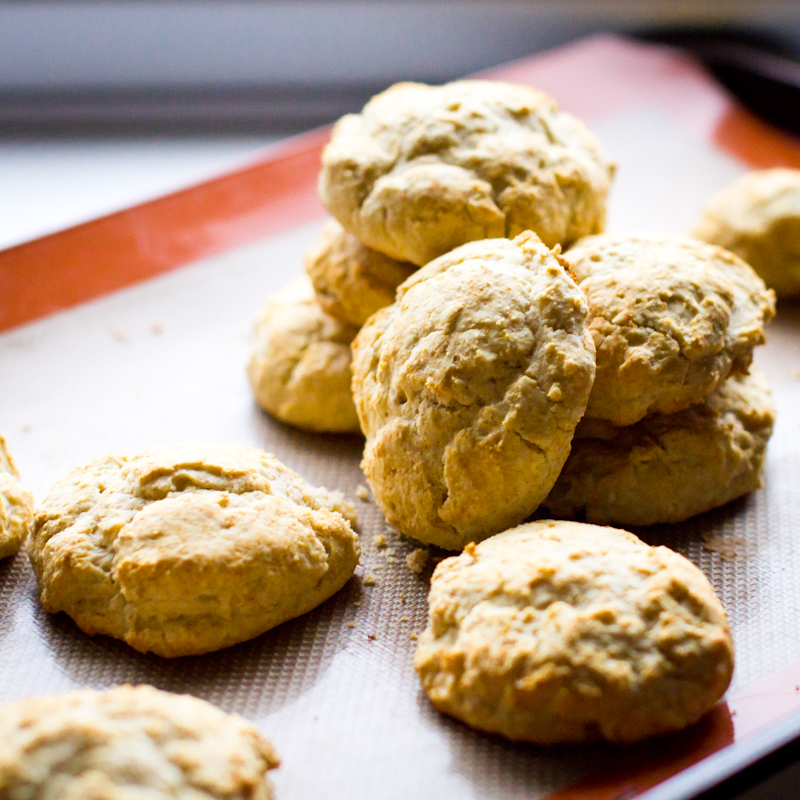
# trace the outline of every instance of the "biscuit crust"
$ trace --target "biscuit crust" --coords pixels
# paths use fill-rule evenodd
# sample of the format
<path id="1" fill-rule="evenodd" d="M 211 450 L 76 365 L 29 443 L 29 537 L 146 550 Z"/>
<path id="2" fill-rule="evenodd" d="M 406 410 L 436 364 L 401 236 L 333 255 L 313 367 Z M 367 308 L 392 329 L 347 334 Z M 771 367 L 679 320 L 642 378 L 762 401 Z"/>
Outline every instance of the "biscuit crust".
<path id="1" fill-rule="evenodd" d="M 517 740 L 546 744 L 602 739 L 618 742 L 632 742 L 682 728 L 695 722 L 723 696 L 733 674 L 733 648 L 726 616 L 707 579 L 690 561 L 665 547 L 650 547 L 628 532 L 578 523 L 548 520 L 529 523 L 497 535 L 440 563 L 433 574 L 429 598 L 429 625 L 420 638 L 414 664 L 433 707 L 472 726 Z"/>
<path id="2" fill-rule="evenodd" d="M 105 634 L 121 639 L 139 651 L 171 657 L 209 652 L 246 640 L 310 610 L 338 591 L 352 575 L 360 553 L 353 506 L 338 493 L 311 486 L 271 455 L 257 449 L 235 444 L 190 444 L 174 447 L 152 448 L 135 457 L 109 455 L 77 469 L 56 484 L 38 510 L 28 549 L 44 608 L 53 614 L 64 610 L 88 635 Z"/>
<path id="3" fill-rule="evenodd" d="M 780 298 L 800 298 L 800 169 L 776 168 L 750 172 L 713 196 L 704 209 L 701 219 L 693 233 L 697 238 L 723 247 L 735 253 L 749 263 Z"/>
<path id="4" fill-rule="evenodd" d="M 367 437 L 362 466 L 375 498 L 390 523 L 408 536 L 454 550 L 523 521 L 547 495 L 566 459 L 574 430 L 585 408 L 594 373 L 594 351 L 586 325 L 586 302 L 559 260 L 532 232 L 514 238 L 469 243 L 425 266 L 399 287 L 396 302 L 372 316 L 353 342 L 353 389 L 362 429 Z"/>
<path id="5" fill-rule="evenodd" d="M 105 691 L 83 690 L 60 695 L 23 699 L 0 708 L 0 784 L 4 797 L 25 800 L 56 797 L 62 800 L 228 800 L 271 800 L 273 793 L 266 773 L 280 763 L 270 743 L 246 719 L 225 713 L 195 696 L 171 694 L 148 686 L 121 686 Z"/>
<path id="6" fill-rule="evenodd" d="M 617 425 L 631 425 L 651 413 L 674 413 L 702 400 L 721 385 L 730 374 L 747 372 L 754 347 L 765 342 L 764 326 L 774 315 L 774 295 L 747 264 L 727 250 L 686 237 L 601 235 L 583 240 L 564 255 L 576 280 L 588 299 L 589 323 L 597 351 L 597 375 L 585 416 L 608 420 Z"/>
<path id="7" fill-rule="evenodd" d="M 33 525 L 34 513 L 33 495 L 19 483 L 19 474 L 8 450 L 5 439 L 0 435 L 0 559 L 13 555 L 18 551 L 25 541 Z"/>
<path id="8" fill-rule="evenodd" d="M 322 202 L 347 230 L 369 247 L 420 266 L 466 242 L 486 238 L 513 237 L 526 230 L 534 230 L 548 246 L 567 245 L 581 237 L 604 230 L 607 194 L 615 167 L 581 121 L 559 110 L 552 98 L 530 87 L 499 82 L 472 80 L 436 86 L 401 82 L 373 98 L 361 112 L 340 119 L 324 152 L 319 186 Z"/>
<path id="9" fill-rule="evenodd" d="M 587 419 L 579 423 L 567 462 L 550 494 L 543 504 L 557 518 L 582 518 L 591 523 L 639 526 L 679 522 L 727 503 L 760 487 L 767 444 L 775 422 L 775 411 L 764 376 L 752 373 L 746 376 L 733 376 L 703 402 L 671 415 L 651 415 L 632 426 L 618 427 L 604 421 Z"/>
<path id="10" fill-rule="evenodd" d="M 255 398 L 260 406 L 283 422 L 311 431 L 341 433 L 360 431 L 350 388 L 350 344 L 358 329 L 327 315 L 316 301 L 308 278 L 303 276 L 270 299 L 260 314 L 254 328 L 248 374 Z"/>
<path id="11" fill-rule="evenodd" d="M 364 245 L 354 236 L 346 233 L 336 219 L 329 219 L 321 229 L 318 244 L 305 254 L 305 265 L 307 273 L 312 282 L 317 301 L 325 313 L 359 329 L 374 312 L 394 302 L 397 287 L 417 269 L 416 265 L 394 259 Z"/>

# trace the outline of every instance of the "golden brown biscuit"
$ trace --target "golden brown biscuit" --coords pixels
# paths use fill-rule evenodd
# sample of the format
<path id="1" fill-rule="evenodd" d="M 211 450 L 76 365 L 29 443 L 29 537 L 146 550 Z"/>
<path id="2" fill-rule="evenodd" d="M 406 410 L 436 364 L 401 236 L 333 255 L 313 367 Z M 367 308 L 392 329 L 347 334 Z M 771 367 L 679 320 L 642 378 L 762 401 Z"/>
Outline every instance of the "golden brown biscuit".
<path id="1" fill-rule="evenodd" d="M 555 516 L 565 518 L 585 518 L 587 522 L 636 526 L 679 522 L 727 503 L 760 487 L 766 448 L 775 421 L 775 411 L 765 379 L 760 375 L 733 376 L 703 402 L 675 414 L 649 416 L 631 426 L 617 427 L 605 421 L 586 418 L 577 426 L 570 456 L 544 505 Z"/>
<path id="2" fill-rule="evenodd" d="M 800 296 L 800 169 L 777 168 L 750 172 L 712 197 L 706 206 L 701 219 L 693 234 L 697 238 L 726 248 L 747 261 L 779 297 L 791 298 Z"/>
<path id="3" fill-rule="evenodd" d="M 317 303 L 308 278 L 303 276 L 270 299 L 260 314 L 255 326 L 248 374 L 255 397 L 259 405 L 282 421 L 304 429 L 321 432 L 356 432 L 360 430 L 350 387 L 351 342 L 357 332 L 356 328 L 341 322 L 326 314 Z"/>
<path id="4" fill-rule="evenodd" d="M 65 694 L 20 700 L 0 708 L 0 797 L 16 800 L 192 800 L 269 800 L 274 796 L 266 773 L 280 763 L 270 743 L 250 723 L 189 695 L 176 695 L 147 686 L 121 686 L 105 691 L 83 690 Z"/>
<path id="5" fill-rule="evenodd" d="M 731 374 L 747 372 L 754 346 L 764 343 L 764 325 L 774 316 L 774 295 L 746 263 L 728 251 L 687 237 L 602 235 L 585 239 L 564 255 L 588 301 L 590 326 L 597 352 L 597 375 L 585 415 L 624 425 L 633 424 L 652 412 L 674 413 L 703 400 Z"/>
<path id="6" fill-rule="evenodd" d="M 414 665 L 434 707 L 477 728 L 518 740 L 547 744 L 600 739 L 629 743 L 682 728 L 698 720 L 723 696 L 733 671 L 733 647 L 725 614 L 706 577 L 686 559 L 665 547 L 650 547 L 625 530 L 549 520 L 525 524 L 488 539 L 440 563 L 432 576 L 429 598 L 429 626 L 420 637 Z"/>
<path id="7" fill-rule="evenodd" d="M 238 444 L 190 444 L 150 449 L 135 457 L 109 455 L 75 470 L 55 485 L 38 511 L 28 550 L 45 610 L 52 613 L 64 611 L 89 635 L 106 634 L 121 639 L 139 651 L 170 657 L 210 652 L 244 641 L 312 609 L 339 590 L 353 574 L 360 553 L 353 506 L 338 493 L 311 486 L 268 453 Z"/>
<path id="8" fill-rule="evenodd" d="M 0 559 L 15 554 L 23 544 L 33 525 L 34 507 L 32 494 L 19 484 L 19 474 L 10 455 L 4 438 L 0 435 Z"/>
<path id="9" fill-rule="evenodd" d="M 398 286 L 417 269 L 416 265 L 394 259 L 364 245 L 354 236 L 347 233 L 335 219 L 330 219 L 322 228 L 317 246 L 305 254 L 305 267 L 313 285 L 317 300 L 324 311 L 335 318 L 356 327 L 360 328 L 375 311 L 392 303 Z"/>
<path id="10" fill-rule="evenodd" d="M 522 521 L 546 497 L 566 459 L 574 430 L 585 408 L 594 373 L 594 351 L 587 328 L 585 300 L 557 257 L 530 231 L 513 240 L 501 239 L 469 243 L 428 264 L 399 287 L 396 302 L 372 316 L 353 342 L 353 391 L 362 427 L 367 439 L 362 466 L 375 498 L 390 523 L 408 536 L 453 550 Z"/>
<path id="11" fill-rule="evenodd" d="M 470 80 L 435 86 L 401 82 L 373 98 L 359 114 L 346 115 L 338 122 L 324 153 L 319 186 L 322 201 L 344 228 L 368 246 L 396 258 L 422 265 L 459 245 L 477 239 L 514 236 L 533 229 L 548 246 L 567 245 L 580 237 L 604 230 L 607 197 L 614 166 L 581 121 L 559 110 L 552 98 L 530 87 L 499 82 Z"/>

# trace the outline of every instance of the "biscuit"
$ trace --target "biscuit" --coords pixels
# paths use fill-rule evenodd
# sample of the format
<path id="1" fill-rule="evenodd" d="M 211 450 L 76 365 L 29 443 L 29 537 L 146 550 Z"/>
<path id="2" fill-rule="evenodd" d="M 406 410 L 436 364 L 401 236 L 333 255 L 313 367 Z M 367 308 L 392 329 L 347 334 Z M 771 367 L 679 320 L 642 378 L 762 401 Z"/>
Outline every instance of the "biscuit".
<path id="1" fill-rule="evenodd" d="M 260 406 L 282 421 L 303 429 L 320 432 L 356 432 L 360 430 L 352 398 L 350 367 L 351 357 L 350 344 L 358 329 L 326 315 L 317 303 L 307 277 L 303 276 L 270 299 L 260 314 L 255 325 L 248 374 L 256 400 Z"/>
<path id="2" fill-rule="evenodd" d="M 569 244 L 581 237 L 605 229 L 606 199 L 615 167 L 582 122 L 559 110 L 552 98 L 530 87 L 498 82 L 470 80 L 435 86 L 401 82 L 373 98 L 359 114 L 347 115 L 338 121 L 323 155 L 319 186 L 322 202 L 345 229 L 369 247 L 420 266 L 466 242 L 485 238 L 512 237 L 531 229 L 550 247 Z"/>
<path id="3" fill-rule="evenodd" d="M 695 722 L 723 696 L 733 672 L 733 647 L 725 613 L 707 579 L 690 561 L 665 547 L 651 547 L 626 531 L 577 523 L 546 521 L 525 524 L 495 536 L 439 563 L 431 580 L 428 627 L 420 636 L 414 664 L 433 707 L 478 729 L 529 742 L 551 744 L 600 739 L 629 743 L 677 730 Z"/>
<path id="4" fill-rule="evenodd" d="M 396 302 L 372 316 L 353 342 L 353 392 L 366 442 L 362 466 L 375 498 L 390 523 L 408 536 L 449 549 L 456 549 L 523 521 L 546 497 L 566 459 L 574 430 L 584 411 L 594 374 L 594 350 L 586 325 L 586 301 L 556 256 L 530 231 L 513 240 L 501 239 L 469 243 L 428 264 L 399 287 Z"/>
<path id="5" fill-rule="evenodd" d="M 0 559 L 13 555 L 20 549 L 33 525 L 34 507 L 32 494 L 19 484 L 19 474 L 10 455 L 4 438 L 0 435 Z"/>
<path id="6" fill-rule="evenodd" d="M 256 800 L 271 800 L 273 793 L 266 773 L 280 763 L 270 743 L 247 720 L 225 713 L 195 696 L 171 694 L 148 686 L 121 686 L 105 691 L 83 690 L 65 694 L 20 700 L 0 708 L 0 795 L 15 800 L 40 800 L 48 798 L 63 800 Z"/>
<path id="7" fill-rule="evenodd" d="M 108 455 L 72 472 L 55 485 L 37 512 L 28 548 L 44 608 L 53 614 L 64 610 L 87 635 L 106 634 L 121 639 L 137 650 L 172 657 L 214 651 L 254 637 L 312 609 L 339 590 L 353 574 L 360 553 L 353 506 L 338 493 L 311 486 L 268 453 L 238 444 L 190 444 L 150 449 L 135 457 Z"/>
<path id="8" fill-rule="evenodd" d="M 774 295 L 744 261 L 722 249 L 687 237 L 603 235 L 584 239 L 564 255 L 577 282 L 586 295 L 589 307 L 589 325 L 597 350 L 597 374 L 585 415 L 629 426 L 653 412 L 674 413 L 703 400 L 731 374 L 747 372 L 754 346 L 764 343 L 764 325 L 774 316 Z"/>
<path id="9" fill-rule="evenodd" d="M 702 240 L 725 247 L 747 261 L 779 297 L 792 298 L 800 297 L 800 169 L 777 168 L 750 172 L 712 197 L 706 206 L 693 235 Z"/>
<path id="10" fill-rule="evenodd" d="M 577 427 L 570 455 L 553 489 L 543 504 L 557 518 L 581 518 L 592 523 L 637 526 L 679 522 L 727 503 L 760 487 L 766 448 L 775 421 L 775 412 L 765 380 L 762 375 L 732 376 L 704 402 L 674 414 L 649 416 L 631 426 L 617 427 L 605 421 L 585 418 Z"/>
<path id="11" fill-rule="evenodd" d="M 416 265 L 394 259 L 364 245 L 354 236 L 347 233 L 335 219 L 331 219 L 322 228 L 317 246 L 305 254 L 306 271 L 312 282 L 318 303 L 326 313 L 359 329 L 375 311 L 392 303 L 398 286 L 417 269 Z"/>

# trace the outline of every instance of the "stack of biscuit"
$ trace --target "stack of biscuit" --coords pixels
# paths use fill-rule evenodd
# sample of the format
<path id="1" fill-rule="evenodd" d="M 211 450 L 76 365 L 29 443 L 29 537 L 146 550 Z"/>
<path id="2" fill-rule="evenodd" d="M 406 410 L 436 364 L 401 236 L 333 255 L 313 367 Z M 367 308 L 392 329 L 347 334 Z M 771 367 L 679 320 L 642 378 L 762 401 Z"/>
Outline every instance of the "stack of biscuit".
<path id="1" fill-rule="evenodd" d="M 388 522 L 420 541 L 456 550 L 525 520 L 541 506 L 557 517 L 628 526 L 678 522 L 723 504 L 758 487 L 774 412 L 763 377 L 748 373 L 754 347 L 764 341 L 764 326 L 774 314 L 774 296 L 746 263 L 726 250 L 686 237 L 603 235 L 607 195 L 615 167 L 586 128 L 534 88 L 482 81 L 463 81 L 436 87 L 402 83 L 375 97 L 360 113 L 341 118 L 323 155 L 319 194 L 332 215 L 305 260 L 308 279 L 272 299 L 259 320 L 249 373 L 258 402 L 281 420 L 313 430 L 362 430 L 367 439 L 362 467 Z M 352 342 L 355 407 L 351 399 L 349 375 Z"/>
<path id="2" fill-rule="evenodd" d="M 555 517 L 618 525 L 646 525 L 678 522 L 726 503 L 760 486 L 766 446 L 774 421 L 774 410 L 764 378 L 749 371 L 754 347 L 764 342 L 764 327 L 774 314 L 774 295 L 747 264 L 729 251 L 687 237 L 595 235 L 581 240 L 561 257 L 528 231 L 512 240 L 490 239 L 464 245 L 429 263 L 399 288 L 396 303 L 371 317 L 354 341 L 353 388 L 366 443 L 362 468 L 387 519 L 404 534 L 455 551 L 521 522 L 542 506 Z"/>
<path id="3" fill-rule="evenodd" d="M 598 523 L 636 526 L 679 522 L 722 505 L 759 487 L 767 442 L 776 416 L 763 375 L 749 371 L 754 347 L 764 342 L 764 327 L 774 314 L 774 295 L 746 262 L 724 249 L 687 237 L 602 235 L 581 241 L 565 257 L 589 305 L 589 326 L 597 349 L 597 373 L 584 418 L 577 428 L 570 456 L 544 505 L 555 516 Z"/>
<path id="4" fill-rule="evenodd" d="M 310 430 L 335 432 L 360 431 L 349 389 L 349 345 L 359 329 L 378 310 L 394 302 L 396 289 L 422 265 L 464 243 L 533 230 L 549 247 L 564 246 L 586 235 L 602 231 L 613 165 L 583 123 L 558 109 L 552 98 L 529 87 L 485 81 L 461 81 L 437 87 L 409 83 L 396 85 L 371 100 L 360 114 L 347 115 L 338 122 L 323 155 L 319 194 L 333 217 L 323 226 L 317 245 L 305 254 L 307 278 L 271 299 L 257 321 L 249 377 L 258 403 L 281 421 Z"/>
<path id="5" fill-rule="evenodd" d="M 440 562 L 431 579 L 428 627 L 420 637 L 414 665 L 433 706 L 478 728 L 534 743 L 572 742 L 598 738 L 630 742 L 685 727 L 700 718 L 725 693 L 733 672 L 733 646 L 724 611 L 706 577 L 686 559 L 664 547 L 651 547 L 629 532 L 588 524 L 643 525 L 679 522 L 758 488 L 775 414 L 764 378 L 750 371 L 753 349 L 764 342 L 764 327 L 774 314 L 774 295 L 747 263 L 729 251 L 695 238 L 657 235 L 615 236 L 604 234 L 606 201 L 615 166 L 583 125 L 532 88 L 468 80 L 439 87 L 400 84 L 371 100 L 361 113 L 340 120 L 324 153 L 319 195 L 333 216 L 305 260 L 309 279 L 286 322 L 276 325 L 282 295 L 262 314 L 250 374 L 259 403 L 286 422 L 323 430 L 324 409 L 354 401 L 354 417 L 366 439 L 361 467 L 386 520 L 403 534 L 461 554 Z M 323 376 L 310 381 L 307 355 L 293 356 L 275 337 L 291 327 L 297 340 L 352 344 L 352 401 L 343 379 L 337 395 Z M 262 362 L 281 363 L 270 400 Z M 541 508 L 560 519 L 523 523 Z"/>

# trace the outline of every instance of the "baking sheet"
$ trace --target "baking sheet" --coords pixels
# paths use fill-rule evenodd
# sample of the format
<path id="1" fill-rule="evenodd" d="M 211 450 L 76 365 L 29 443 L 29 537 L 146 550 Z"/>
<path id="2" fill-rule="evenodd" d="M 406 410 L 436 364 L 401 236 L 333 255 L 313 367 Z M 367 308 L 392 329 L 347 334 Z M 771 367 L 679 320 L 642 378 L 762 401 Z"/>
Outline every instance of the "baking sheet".
<path id="1" fill-rule="evenodd" d="M 363 562 L 347 587 L 320 608 L 254 640 L 213 655 L 172 660 L 142 655 L 107 637 L 86 638 L 63 614 L 52 618 L 39 608 L 34 580 L 24 554 L 0 563 L 0 701 L 80 687 L 145 682 L 166 690 L 190 692 L 252 719 L 274 743 L 284 762 L 273 778 L 279 800 L 323 797 L 374 798 L 541 798 L 600 768 L 606 773 L 689 745 L 707 734 L 703 727 L 666 742 L 634 748 L 598 746 L 546 749 L 506 743 L 436 714 L 426 702 L 412 667 L 414 633 L 424 628 L 429 570 L 417 577 L 403 560 L 414 546 L 389 529 L 375 504 L 357 499 L 361 437 L 321 436 L 298 432 L 271 419 L 254 405 L 245 374 L 250 326 L 262 301 L 300 272 L 302 252 L 313 240 L 321 220 L 316 220 L 0 335 L 0 426 L 27 484 L 40 502 L 54 481 L 77 465 L 108 452 L 135 453 L 149 446 L 192 440 L 237 441 L 267 449 L 311 481 L 344 491 L 355 503 L 361 523 Z M 742 500 L 679 526 L 661 526 L 642 532 L 648 541 L 667 544 L 691 558 L 711 579 L 730 616 L 738 660 L 730 697 L 800 660 L 800 636 L 797 631 L 800 561 L 796 540 L 800 522 L 800 308 L 783 306 L 755 363 L 768 374 L 780 414 L 767 459 L 765 488 Z M 682 232 L 692 223 L 706 196 L 748 168 L 652 104 L 645 102 L 591 125 L 620 165 L 611 201 L 610 229 Z M 732 737 L 738 721 L 721 710 L 721 729 Z M 385 533 L 392 552 L 372 546 L 372 535 Z M 374 587 L 363 584 L 367 573 L 377 578 Z"/>

